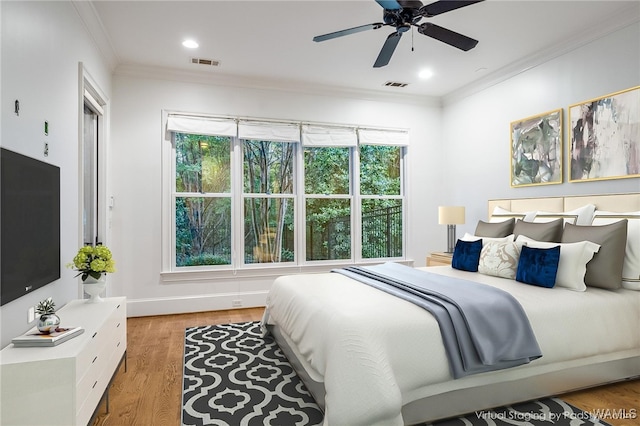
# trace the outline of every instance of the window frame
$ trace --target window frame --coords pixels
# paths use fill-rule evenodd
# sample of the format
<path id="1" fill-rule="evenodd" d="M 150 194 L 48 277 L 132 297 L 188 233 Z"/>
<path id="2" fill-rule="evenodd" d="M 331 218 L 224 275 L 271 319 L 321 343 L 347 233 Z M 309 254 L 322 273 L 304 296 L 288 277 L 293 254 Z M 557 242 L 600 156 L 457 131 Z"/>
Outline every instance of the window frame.
<path id="1" fill-rule="evenodd" d="M 407 145 L 400 146 L 400 194 L 390 196 L 360 195 L 359 145 L 349 148 L 349 194 L 336 194 L 328 196 L 323 194 L 306 194 L 304 182 L 304 147 L 301 142 L 294 145 L 293 185 L 293 194 L 248 194 L 244 192 L 243 175 L 244 154 L 243 149 L 244 140 L 236 136 L 231 138 L 231 251 L 231 265 L 220 265 L 177 267 L 175 263 L 176 250 L 175 245 L 176 220 L 175 201 L 175 165 L 176 157 L 174 132 L 167 130 L 167 118 L 173 112 L 163 110 L 162 117 L 163 146 L 162 151 L 162 199 L 163 204 L 162 225 L 162 265 L 161 278 L 163 282 L 172 283 L 184 282 L 189 283 L 203 281 L 261 277 L 265 278 L 300 272 L 323 272 L 337 266 L 378 263 L 382 261 L 393 261 L 403 263 L 411 263 L 406 254 L 407 240 L 406 160 L 408 149 Z M 292 197 L 294 204 L 294 261 L 273 263 L 244 263 L 244 204 L 247 197 L 263 198 L 267 196 L 273 198 Z M 317 199 L 319 195 L 329 198 L 349 199 L 351 204 L 351 256 L 347 259 L 306 260 L 306 200 L 310 197 Z M 362 258 L 362 222 L 361 209 L 362 199 L 390 198 L 402 200 L 402 256 L 387 258 Z"/>
<path id="2" fill-rule="evenodd" d="M 176 189 L 176 161 L 177 161 L 175 132 L 170 132 L 171 144 L 171 169 L 170 173 L 171 189 L 170 197 L 171 209 L 171 225 L 170 244 L 171 252 L 170 256 L 171 264 L 171 270 L 179 272 L 192 271 L 206 271 L 232 269 L 237 244 L 234 237 L 236 224 L 235 220 L 237 208 L 233 195 L 235 190 L 234 182 L 237 182 L 234 160 L 234 152 L 235 142 L 233 137 L 229 137 L 230 149 L 229 157 L 230 177 L 231 182 L 228 193 L 208 192 L 203 193 L 195 192 L 182 192 L 178 193 Z M 176 220 L 177 216 L 176 207 L 176 201 L 178 197 L 181 198 L 209 198 L 220 199 L 225 198 L 230 199 L 230 228 L 231 238 L 230 242 L 231 258 L 231 263 L 224 265 L 176 266 Z"/>
<path id="3" fill-rule="evenodd" d="M 105 243 L 107 231 L 106 163 L 106 153 L 107 129 L 106 124 L 108 108 L 106 97 L 81 63 L 80 68 L 82 77 L 80 115 L 79 119 L 82 137 L 79 139 L 81 160 L 79 174 L 80 192 L 80 230 L 79 235 L 81 245 L 95 245 Z M 87 109 L 93 118 L 90 124 L 92 129 L 91 140 L 87 140 L 87 124 L 86 119 Z M 92 217 L 84 221 L 88 206 Z M 87 143 L 91 144 L 91 152 L 87 152 Z M 92 241 L 84 241 L 87 235 Z"/>
<path id="4" fill-rule="evenodd" d="M 243 139 L 238 137 L 234 143 L 237 143 L 237 148 L 241 157 L 238 184 L 240 191 L 237 196 L 239 199 L 239 211 L 237 217 L 242 234 L 234 235 L 238 237 L 238 256 L 237 260 L 238 264 L 241 268 L 254 268 L 297 266 L 299 261 L 299 256 L 298 252 L 299 246 L 297 237 L 298 233 L 294 231 L 294 260 L 291 262 L 265 262 L 245 263 L 245 252 L 246 250 L 244 237 L 245 209 L 245 201 L 250 198 L 261 199 L 289 199 L 293 200 L 294 230 L 299 230 L 299 220 L 298 207 L 299 201 L 297 195 L 299 188 L 298 179 L 299 173 L 296 166 L 298 162 L 299 143 L 276 141 L 268 141 L 285 144 L 291 144 L 293 151 L 293 162 L 291 170 L 292 176 L 292 193 L 287 193 L 283 192 L 277 193 L 257 193 L 245 192 L 244 183 L 244 152 L 245 142 L 251 141 L 254 142 L 259 141 L 255 139 Z"/>
<path id="5" fill-rule="evenodd" d="M 359 240 L 353 235 L 358 232 L 355 219 L 355 213 L 354 209 L 356 204 L 354 196 L 357 192 L 356 190 L 358 183 L 354 171 L 358 169 L 355 166 L 357 146 L 354 147 L 340 147 L 348 150 L 348 177 L 349 181 L 347 186 L 348 192 L 344 193 L 324 194 L 310 193 L 306 193 L 306 186 L 304 169 L 305 167 L 305 151 L 307 147 L 303 146 L 300 147 L 301 155 L 301 178 L 302 216 L 301 222 L 302 230 L 302 244 L 305 248 L 304 257 L 300 259 L 305 263 L 336 265 L 353 264 L 356 260 L 356 248 L 355 244 Z M 306 246 L 307 242 L 306 212 L 307 202 L 310 199 L 349 200 L 350 208 L 350 258 L 338 259 L 307 260 Z M 313 146 L 308 148 L 322 149 L 324 147 Z M 326 148 L 333 148 L 328 145 Z"/>

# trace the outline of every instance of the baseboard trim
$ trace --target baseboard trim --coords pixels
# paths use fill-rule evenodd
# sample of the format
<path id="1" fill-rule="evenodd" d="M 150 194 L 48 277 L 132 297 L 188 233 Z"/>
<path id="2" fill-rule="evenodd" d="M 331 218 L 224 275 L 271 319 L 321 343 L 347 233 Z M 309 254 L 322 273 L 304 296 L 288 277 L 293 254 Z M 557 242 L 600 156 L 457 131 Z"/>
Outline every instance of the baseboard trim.
<path id="1" fill-rule="evenodd" d="M 146 299 L 127 299 L 127 317 L 135 317 L 161 315 L 187 313 L 257 307 L 264 307 L 266 304 L 267 290 L 254 292 L 225 294 L 186 296 Z"/>

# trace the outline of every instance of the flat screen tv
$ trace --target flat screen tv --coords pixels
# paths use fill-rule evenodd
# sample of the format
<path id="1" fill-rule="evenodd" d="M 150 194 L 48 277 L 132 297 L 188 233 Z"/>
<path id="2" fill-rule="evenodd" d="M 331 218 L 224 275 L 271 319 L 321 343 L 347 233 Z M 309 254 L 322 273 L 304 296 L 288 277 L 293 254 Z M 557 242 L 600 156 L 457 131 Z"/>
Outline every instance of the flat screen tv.
<path id="1" fill-rule="evenodd" d="M 0 305 L 4 305 L 60 278 L 61 274 L 60 231 L 60 168 L 0 147 Z"/>

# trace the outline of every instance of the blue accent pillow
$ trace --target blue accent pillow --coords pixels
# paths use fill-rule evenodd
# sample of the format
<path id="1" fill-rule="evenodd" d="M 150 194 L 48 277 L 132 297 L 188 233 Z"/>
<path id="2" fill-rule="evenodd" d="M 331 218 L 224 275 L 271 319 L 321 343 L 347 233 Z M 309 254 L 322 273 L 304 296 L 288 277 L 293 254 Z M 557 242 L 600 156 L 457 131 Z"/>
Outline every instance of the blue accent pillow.
<path id="1" fill-rule="evenodd" d="M 560 246 L 556 246 L 551 248 L 535 248 L 523 246 L 521 251 L 516 274 L 516 280 L 525 283 L 548 288 L 552 288 L 555 284 L 560 256 Z"/>
<path id="2" fill-rule="evenodd" d="M 452 259 L 452 267 L 456 269 L 473 272 L 477 272 L 481 251 L 483 246 L 482 243 L 482 239 L 474 241 L 469 241 L 457 240 Z"/>

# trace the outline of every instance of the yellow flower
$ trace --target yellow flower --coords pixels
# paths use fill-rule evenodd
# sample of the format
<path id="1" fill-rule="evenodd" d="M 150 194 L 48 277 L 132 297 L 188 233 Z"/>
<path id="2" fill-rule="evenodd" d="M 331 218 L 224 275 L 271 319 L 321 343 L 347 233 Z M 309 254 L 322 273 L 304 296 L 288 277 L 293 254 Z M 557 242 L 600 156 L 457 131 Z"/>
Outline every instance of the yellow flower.
<path id="1" fill-rule="evenodd" d="M 115 262 L 112 258 L 112 254 L 109 248 L 105 246 L 100 245 L 98 246 L 84 246 L 79 249 L 77 255 L 73 258 L 73 262 L 66 265 L 68 267 L 80 271 L 78 275 L 82 275 L 83 280 L 90 275 L 98 278 L 103 273 L 111 273 L 115 272 Z"/>

